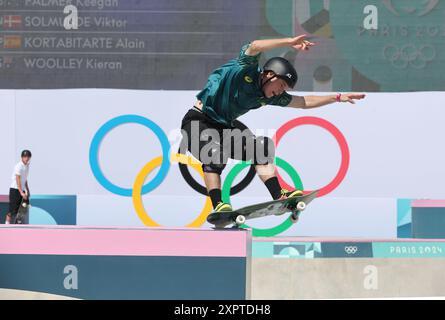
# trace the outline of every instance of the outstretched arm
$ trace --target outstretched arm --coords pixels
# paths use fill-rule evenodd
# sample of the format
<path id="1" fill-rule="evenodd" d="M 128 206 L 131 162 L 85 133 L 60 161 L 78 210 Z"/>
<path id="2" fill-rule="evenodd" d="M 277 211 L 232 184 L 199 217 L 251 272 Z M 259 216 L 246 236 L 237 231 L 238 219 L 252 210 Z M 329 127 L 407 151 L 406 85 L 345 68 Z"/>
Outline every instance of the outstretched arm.
<path id="1" fill-rule="evenodd" d="M 254 56 L 260 53 L 277 48 L 284 47 L 292 47 L 297 50 L 310 50 L 308 49 L 315 44 L 306 40 L 306 35 L 302 35 L 292 38 L 268 39 L 260 40 L 254 40 L 246 51 L 246 55 Z"/>
<path id="2" fill-rule="evenodd" d="M 292 96 L 292 100 L 288 106 L 290 107 L 306 109 L 315 108 L 337 102 L 347 102 L 355 104 L 355 100 L 360 100 L 365 98 L 365 94 L 348 93 L 346 94 L 342 94 L 322 96 Z"/>

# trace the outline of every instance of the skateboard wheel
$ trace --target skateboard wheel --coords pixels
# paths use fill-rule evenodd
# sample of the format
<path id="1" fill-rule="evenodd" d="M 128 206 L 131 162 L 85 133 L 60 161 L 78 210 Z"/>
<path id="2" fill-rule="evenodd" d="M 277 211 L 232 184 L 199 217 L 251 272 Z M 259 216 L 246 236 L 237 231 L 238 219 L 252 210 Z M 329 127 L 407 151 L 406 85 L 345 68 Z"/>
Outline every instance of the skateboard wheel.
<path id="1" fill-rule="evenodd" d="M 297 222 L 299 218 L 298 217 L 294 212 L 290 217 L 290 219 L 292 223 L 296 223 Z"/>
<path id="2" fill-rule="evenodd" d="M 245 223 L 246 220 L 244 216 L 243 215 L 239 215 L 238 217 L 237 215 L 236 221 L 235 221 L 238 226 L 239 226 Z"/>
<path id="3" fill-rule="evenodd" d="M 299 211 L 301 211 L 305 210 L 306 206 L 307 205 L 303 202 L 298 202 L 297 207 L 296 205 L 296 209 Z"/>

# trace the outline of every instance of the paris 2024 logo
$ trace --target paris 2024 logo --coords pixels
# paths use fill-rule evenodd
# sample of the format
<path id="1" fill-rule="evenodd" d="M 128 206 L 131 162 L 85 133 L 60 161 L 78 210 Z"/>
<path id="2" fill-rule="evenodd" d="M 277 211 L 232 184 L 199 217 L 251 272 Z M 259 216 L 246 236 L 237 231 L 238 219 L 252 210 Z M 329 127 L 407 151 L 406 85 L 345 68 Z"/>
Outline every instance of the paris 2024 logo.
<path id="1" fill-rule="evenodd" d="M 445 49 L 445 22 L 443 18 L 445 11 L 445 1 L 431 0 L 359 0 L 355 1 L 330 1 L 330 21 L 336 45 L 340 53 L 358 73 L 375 83 L 379 91 L 416 91 L 443 90 L 443 71 L 445 67 L 445 61 L 441 54 Z M 377 28 L 365 29 L 362 23 L 368 14 L 363 12 L 365 7 L 370 5 L 374 8 L 373 13 L 378 20 Z"/>

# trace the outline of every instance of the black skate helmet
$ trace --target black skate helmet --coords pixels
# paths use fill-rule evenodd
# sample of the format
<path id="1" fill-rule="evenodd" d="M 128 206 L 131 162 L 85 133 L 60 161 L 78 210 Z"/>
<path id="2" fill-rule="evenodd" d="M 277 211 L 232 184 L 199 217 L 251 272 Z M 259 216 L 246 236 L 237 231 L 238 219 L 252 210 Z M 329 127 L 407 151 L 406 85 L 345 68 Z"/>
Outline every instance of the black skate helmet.
<path id="1" fill-rule="evenodd" d="M 287 60 L 281 57 L 275 57 L 268 60 L 265 64 L 263 68 L 263 72 L 271 71 L 276 75 L 274 76 L 283 79 L 287 83 L 290 88 L 294 88 L 295 84 L 297 83 L 298 77 L 297 73 L 295 69 L 291 63 Z M 272 77 L 265 82 L 262 87 L 269 81 L 273 79 L 274 77 Z"/>

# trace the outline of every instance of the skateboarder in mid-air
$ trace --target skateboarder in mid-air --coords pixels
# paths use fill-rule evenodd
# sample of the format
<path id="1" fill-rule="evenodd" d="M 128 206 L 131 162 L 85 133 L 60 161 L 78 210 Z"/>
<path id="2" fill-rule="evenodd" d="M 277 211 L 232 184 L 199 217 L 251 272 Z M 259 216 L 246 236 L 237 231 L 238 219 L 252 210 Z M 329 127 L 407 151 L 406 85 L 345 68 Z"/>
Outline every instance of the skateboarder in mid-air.
<path id="1" fill-rule="evenodd" d="M 295 68 L 286 59 L 279 57 L 270 58 L 261 70 L 258 65 L 261 53 L 273 49 L 283 47 L 289 47 L 302 51 L 309 50 L 314 44 L 306 39 L 305 34 L 292 38 L 261 40 L 256 40 L 243 46 L 237 59 L 232 60 L 217 69 L 209 76 L 208 81 L 204 89 L 198 93 L 195 105 L 187 112 L 182 121 L 183 145 L 187 141 L 187 150 L 202 163 L 206 187 L 214 208 L 214 212 L 232 211 L 231 205 L 222 201 L 220 176 L 229 158 L 247 161 L 252 161 L 257 173 L 266 186 L 274 200 L 302 195 L 302 190 L 286 190 L 281 187 L 275 172 L 274 161 L 275 155 L 274 144 L 270 138 L 256 136 L 241 123 L 237 118 L 249 111 L 267 105 L 307 109 L 319 107 L 336 102 L 346 102 L 353 103 L 358 99 L 363 99 L 366 95 L 353 93 L 322 96 L 295 96 L 288 94 L 286 90 L 294 89 L 298 78 Z"/>

